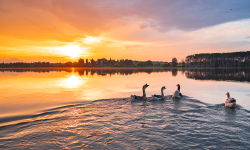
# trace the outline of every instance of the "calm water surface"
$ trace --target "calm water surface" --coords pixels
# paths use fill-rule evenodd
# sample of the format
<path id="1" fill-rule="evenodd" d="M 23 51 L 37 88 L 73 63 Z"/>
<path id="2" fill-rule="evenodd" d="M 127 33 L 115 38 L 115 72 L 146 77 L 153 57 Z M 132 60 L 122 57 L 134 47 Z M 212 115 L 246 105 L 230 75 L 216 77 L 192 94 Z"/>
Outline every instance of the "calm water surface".
<path id="1" fill-rule="evenodd" d="M 197 69 L 187 70 L 165 69 L 94 69 L 65 68 L 61 69 L 0 69 L 0 149 L 7 149 L 105 149 L 201 149 L 250 149 L 250 123 L 250 92 L 249 88 L 250 78 L 250 69 Z M 160 89 L 163 85 L 167 88 L 164 92 L 166 97 L 165 101 L 154 102 L 150 101 L 142 102 L 131 102 L 129 97 L 131 94 L 142 95 L 142 86 L 146 83 L 151 85 L 146 89 L 147 97 L 151 98 L 151 94 L 160 94 Z M 237 106 L 234 110 L 223 106 L 226 97 L 225 92 L 230 92 L 231 96 L 237 99 Z M 176 84 L 181 84 L 181 91 L 184 96 L 181 100 L 172 100 L 171 95 L 176 89 Z"/>

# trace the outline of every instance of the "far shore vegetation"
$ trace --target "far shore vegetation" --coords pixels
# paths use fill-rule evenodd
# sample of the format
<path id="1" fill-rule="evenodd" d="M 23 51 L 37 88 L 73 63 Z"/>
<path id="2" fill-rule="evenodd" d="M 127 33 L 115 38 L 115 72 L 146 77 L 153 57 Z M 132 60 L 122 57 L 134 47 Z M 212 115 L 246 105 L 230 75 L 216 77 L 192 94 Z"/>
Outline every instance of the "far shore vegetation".
<path id="1" fill-rule="evenodd" d="M 149 60 L 147 61 L 140 61 L 128 59 L 119 59 L 121 60 L 108 59 L 104 58 L 95 60 L 93 59 L 85 59 L 79 58 L 79 60 L 74 62 L 69 62 L 71 61 L 64 63 L 60 62 L 56 63 L 44 62 L 34 62 L 28 63 L 24 62 L 4 63 L 5 62 L 0 63 L 0 68 L 24 68 L 28 67 L 32 68 L 41 67 L 92 67 L 90 68 L 97 67 L 193 67 L 191 68 L 204 67 L 250 67 L 250 50 L 245 52 L 220 53 L 207 53 L 190 55 L 180 62 L 175 58 L 172 58 L 172 62 L 154 61 Z"/>
<path id="2" fill-rule="evenodd" d="M 138 61 L 134 60 L 126 59 L 115 60 L 110 58 L 111 59 L 106 59 L 104 58 L 95 60 L 93 59 L 84 59 L 80 58 L 78 61 L 74 62 L 70 62 L 70 61 L 65 63 L 59 62 L 60 63 L 41 62 L 37 62 L 27 63 L 23 62 L 7 63 L 3 63 L 5 62 L 0 63 L 0 68 L 17 68 L 15 67 L 22 68 L 29 67 L 33 68 L 38 67 L 182 67 L 184 66 L 180 63 L 178 64 L 176 57 L 173 64 L 173 62 L 151 61 L 152 60 L 144 61 Z"/>

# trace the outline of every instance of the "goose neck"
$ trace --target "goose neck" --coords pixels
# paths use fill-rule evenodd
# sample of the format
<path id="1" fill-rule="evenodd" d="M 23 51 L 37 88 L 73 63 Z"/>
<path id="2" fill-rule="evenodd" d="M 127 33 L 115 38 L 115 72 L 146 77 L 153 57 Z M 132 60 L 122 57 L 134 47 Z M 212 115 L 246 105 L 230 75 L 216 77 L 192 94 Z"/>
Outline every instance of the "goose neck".
<path id="1" fill-rule="evenodd" d="M 164 96 L 164 89 L 161 89 L 161 94 L 163 98 Z"/>
<path id="2" fill-rule="evenodd" d="M 146 94 L 144 86 L 142 89 L 143 93 L 143 97 L 146 97 Z"/>

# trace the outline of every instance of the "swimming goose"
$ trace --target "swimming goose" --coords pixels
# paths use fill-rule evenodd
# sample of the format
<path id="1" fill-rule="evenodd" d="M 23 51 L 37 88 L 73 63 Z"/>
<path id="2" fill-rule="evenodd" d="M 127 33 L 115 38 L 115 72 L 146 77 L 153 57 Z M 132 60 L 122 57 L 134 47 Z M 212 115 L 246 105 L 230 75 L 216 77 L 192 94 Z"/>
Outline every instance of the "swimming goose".
<path id="1" fill-rule="evenodd" d="M 161 89 L 161 95 L 152 95 L 152 100 L 164 100 L 165 99 L 163 90 L 167 89 L 165 87 L 164 85 Z"/>
<path id="2" fill-rule="evenodd" d="M 230 107 L 235 107 L 236 103 L 236 99 L 230 97 L 230 96 L 229 92 L 226 93 L 227 97 L 227 98 L 225 102 L 225 106 Z"/>
<path id="3" fill-rule="evenodd" d="M 179 84 L 175 85 L 177 86 L 177 89 L 172 96 L 172 98 L 176 99 L 174 98 L 179 99 L 183 96 L 182 95 L 180 92 L 180 85 Z"/>
<path id="4" fill-rule="evenodd" d="M 147 99 L 145 89 L 150 85 L 145 84 L 142 88 L 143 94 L 143 96 L 141 96 L 131 95 L 131 99 L 134 101 L 142 100 L 146 100 Z"/>

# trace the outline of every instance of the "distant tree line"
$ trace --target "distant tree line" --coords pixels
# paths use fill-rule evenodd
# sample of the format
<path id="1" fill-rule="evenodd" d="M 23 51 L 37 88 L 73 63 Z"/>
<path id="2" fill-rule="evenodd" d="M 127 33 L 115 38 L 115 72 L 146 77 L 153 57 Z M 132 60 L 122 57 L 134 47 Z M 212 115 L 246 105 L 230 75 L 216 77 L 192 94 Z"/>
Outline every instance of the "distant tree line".
<path id="1" fill-rule="evenodd" d="M 186 63 L 185 66 L 190 67 L 249 67 L 250 65 L 250 51 L 245 51 L 247 52 L 241 52 L 223 53 L 207 53 L 197 54 L 186 56 L 185 63 Z"/>
<path id="2" fill-rule="evenodd" d="M 128 59 L 124 59 L 116 60 L 109 58 L 111 59 L 106 59 L 104 58 L 95 60 L 93 59 L 83 59 L 81 58 L 77 61 L 73 62 L 69 61 L 64 63 L 60 62 L 59 63 L 41 62 L 35 62 L 27 63 L 23 62 L 7 63 L 3 63 L 5 62 L 0 63 L 0 68 L 12 68 L 19 67 L 17 68 L 34 67 L 169 67 L 173 66 L 171 64 L 173 63 L 164 62 L 150 61 L 152 60 L 144 61 L 139 61 Z"/>

